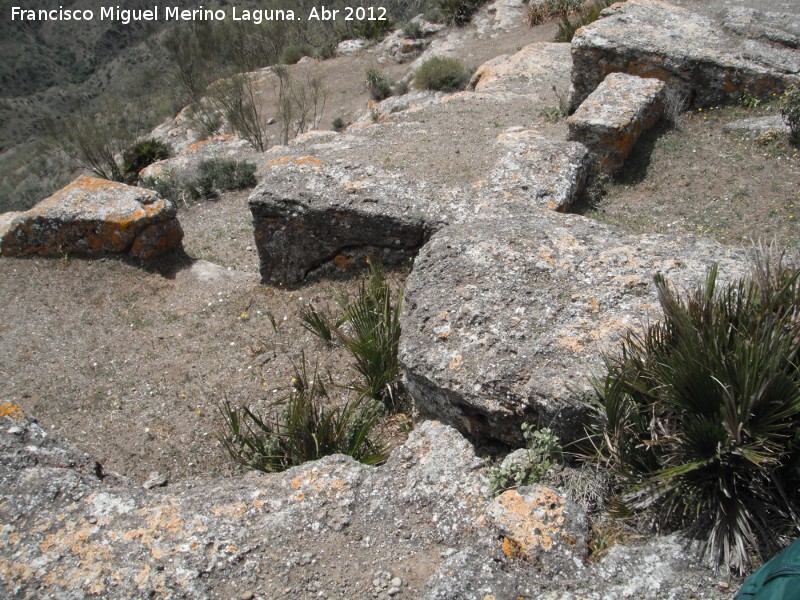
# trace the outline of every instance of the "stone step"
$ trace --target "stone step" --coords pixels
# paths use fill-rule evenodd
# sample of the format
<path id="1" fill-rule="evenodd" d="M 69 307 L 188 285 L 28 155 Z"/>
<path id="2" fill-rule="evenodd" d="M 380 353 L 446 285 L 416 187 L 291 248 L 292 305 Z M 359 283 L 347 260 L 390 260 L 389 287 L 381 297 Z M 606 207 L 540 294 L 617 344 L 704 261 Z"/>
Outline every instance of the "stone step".
<path id="1" fill-rule="evenodd" d="M 644 77 L 661 79 L 690 105 L 696 107 L 738 102 L 744 93 L 764 99 L 794 83 L 800 82 L 800 51 L 795 48 L 744 37 L 724 29 L 722 24 L 709 18 L 659 0 L 629 0 L 614 5 L 603 11 L 601 19 L 578 30 L 572 42 L 573 71 L 570 104 L 573 110 L 579 106 L 610 72 L 624 72 Z"/>
<path id="2" fill-rule="evenodd" d="M 646 79 L 622 73 L 612 73 L 587 97 L 574 114 L 568 118 L 569 135 L 568 139 L 582 143 L 594 154 L 600 171 L 610 174 L 620 169 L 643 132 L 650 128 L 663 116 L 665 83 L 657 79 Z"/>

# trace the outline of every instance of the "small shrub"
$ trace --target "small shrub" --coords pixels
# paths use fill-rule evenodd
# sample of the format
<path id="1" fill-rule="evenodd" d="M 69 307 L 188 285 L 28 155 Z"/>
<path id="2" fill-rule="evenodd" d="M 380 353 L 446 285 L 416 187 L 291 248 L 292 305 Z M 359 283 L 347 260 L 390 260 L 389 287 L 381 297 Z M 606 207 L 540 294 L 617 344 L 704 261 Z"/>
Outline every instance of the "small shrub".
<path id="1" fill-rule="evenodd" d="M 392 94 L 392 83 L 384 77 L 382 73 L 376 69 L 369 69 L 366 73 L 365 85 L 370 90 L 370 94 L 373 100 L 377 101 L 381 101 L 391 96 Z"/>
<path id="2" fill-rule="evenodd" d="M 425 37 L 421 24 L 417 21 L 407 21 L 403 26 L 403 34 L 406 38 L 415 39 L 421 39 Z"/>
<path id="3" fill-rule="evenodd" d="M 603 10 L 612 4 L 616 0 L 591 0 L 582 4 L 576 16 L 570 16 L 570 10 L 565 10 L 560 13 L 559 18 L 558 30 L 555 39 L 558 42 L 571 42 L 578 29 L 597 20 Z"/>
<path id="4" fill-rule="evenodd" d="M 272 414 L 266 417 L 257 414 L 247 407 L 233 408 L 227 400 L 219 407 L 228 430 L 219 436 L 221 443 L 235 461 L 249 468 L 267 472 L 282 471 L 305 462 L 334 454 L 346 454 L 365 464 L 377 464 L 386 459 L 388 452 L 382 439 L 373 436 L 373 431 L 381 419 L 383 410 L 379 403 L 362 396 L 341 406 L 325 407 L 323 403 L 331 403 L 327 390 L 315 371 L 310 379 L 304 357 L 301 369 L 297 372 L 288 395 L 272 405 Z"/>
<path id="5" fill-rule="evenodd" d="M 459 26 L 464 26 L 470 22 L 474 14 L 484 2 L 484 0 L 438 0 L 437 9 L 443 21 L 448 24 L 453 24 Z"/>
<path id="6" fill-rule="evenodd" d="M 521 428 L 527 446 L 522 459 L 514 461 L 507 465 L 491 469 L 488 476 L 490 491 L 494 496 L 498 495 L 507 490 L 526 485 L 537 484 L 553 465 L 563 463 L 563 450 L 557 437 L 547 428 L 536 430 L 532 425 L 524 423 Z"/>
<path id="7" fill-rule="evenodd" d="M 584 0 L 545 0 L 530 2 L 526 13 L 525 22 L 530 27 L 540 24 L 564 13 L 575 12 L 582 6 Z"/>
<path id="8" fill-rule="evenodd" d="M 409 84 L 407 80 L 401 80 L 396 82 L 393 89 L 393 95 L 398 96 L 406 95 L 409 91 Z"/>
<path id="9" fill-rule="evenodd" d="M 471 75 L 462 62 L 456 58 L 433 57 L 421 65 L 415 75 L 415 85 L 418 89 L 451 92 L 464 89 Z"/>
<path id="10" fill-rule="evenodd" d="M 155 190 L 163 197 L 172 201 L 177 206 L 181 204 L 187 204 L 189 200 L 197 201 L 217 197 L 220 192 L 236 190 L 254 186 L 257 182 L 255 177 L 256 165 L 242 161 L 238 161 L 230 159 L 207 159 L 198 164 L 198 175 L 195 179 L 180 178 L 171 173 L 165 173 L 156 178 L 146 178 L 140 183 L 141 187 Z"/>
<path id="11" fill-rule="evenodd" d="M 781 98 L 780 104 L 781 114 L 784 121 L 790 129 L 790 138 L 793 143 L 800 144 L 800 86 L 796 85 L 791 85 L 784 93 Z"/>
<path id="12" fill-rule="evenodd" d="M 336 117 L 332 122 L 332 126 L 335 131 L 340 132 L 344 130 L 347 126 L 347 122 L 341 117 Z"/>
<path id="13" fill-rule="evenodd" d="M 153 163 L 170 157 L 172 153 L 171 148 L 166 144 L 154 138 L 149 138 L 140 140 L 123 152 L 122 156 L 123 160 L 124 176 L 127 183 L 135 183 L 138 177 L 140 171 Z"/>
<path id="14" fill-rule="evenodd" d="M 742 573 L 753 555 L 774 551 L 798 531 L 800 508 L 800 433 L 800 268 L 762 258 L 753 279 L 743 279 L 718 291 L 716 284 L 717 268 L 711 268 L 706 283 L 681 301 L 660 275 L 655 280 L 665 321 L 649 326 L 641 335 L 627 334 L 618 357 L 607 357 L 607 375 L 597 383 L 596 422 L 591 433 L 601 458 L 611 466 L 619 490 L 614 502 L 618 515 L 645 513 L 662 527 L 683 527 L 705 539 L 704 552 L 710 562 Z"/>
<path id="15" fill-rule="evenodd" d="M 257 181 L 255 176 L 256 164 L 230 159 L 215 158 L 204 160 L 198 164 L 198 177 L 196 181 L 197 187 L 204 191 L 209 190 L 211 194 L 205 193 L 204 197 L 211 197 L 219 192 L 237 190 L 255 186 Z"/>
<path id="16" fill-rule="evenodd" d="M 291 45 L 286 47 L 281 54 L 281 63 L 287 65 L 292 65 L 297 63 L 303 58 L 307 56 L 312 57 L 316 55 L 316 50 L 313 46 L 306 44 L 301 44 L 299 45 Z"/>

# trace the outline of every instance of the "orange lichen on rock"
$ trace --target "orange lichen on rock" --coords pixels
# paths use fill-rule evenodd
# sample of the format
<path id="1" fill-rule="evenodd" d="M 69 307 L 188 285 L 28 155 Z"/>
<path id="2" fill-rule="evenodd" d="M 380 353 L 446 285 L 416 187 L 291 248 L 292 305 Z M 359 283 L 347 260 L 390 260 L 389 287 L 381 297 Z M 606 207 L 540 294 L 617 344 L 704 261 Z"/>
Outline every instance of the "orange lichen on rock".
<path id="1" fill-rule="evenodd" d="M 0 405 L 0 418 L 8 416 L 16 420 L 21 420 L 24 416 L 24 411 L 18 404 L 11 402 L 2 402 Z"/>
<path id="2" fill-rule="evenodd" d="M 508 557 L 532 559 L 542 552 L 551 552 L 556 547 L 571 540 L 575 544 L 573 533 L 565 530 L 566 521 L 565 514 L 566 499 L 553 490 L 545 487 L 538 487 L 522 496 L 517 490 L 508 490 L 497 498 L 488 508 L 487 517 L 502 535 L 501 549 Z"/>

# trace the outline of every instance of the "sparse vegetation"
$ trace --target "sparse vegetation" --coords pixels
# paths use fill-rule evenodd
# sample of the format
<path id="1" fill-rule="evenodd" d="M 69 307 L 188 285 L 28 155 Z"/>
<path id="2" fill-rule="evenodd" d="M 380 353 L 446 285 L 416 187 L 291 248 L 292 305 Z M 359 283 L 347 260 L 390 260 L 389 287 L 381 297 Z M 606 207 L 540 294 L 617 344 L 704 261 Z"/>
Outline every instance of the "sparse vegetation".
<path id="1" fill-rule="evenodd" d="M 263 151 L 268 148 L 268 136 L 266 132 L 267 120 L 252 76 L 248 74 L 240 74 L 217 83 L 213 87 L 209 95 L 210 102 L 225 118 L 230 126 L 241 138 L 245 140 L 256 150 Z"/>
<path id="2" fill-rule="evenodd" d="M 683 527 L 704 540 L 705 557 L 712 563 L 742 573 L 755 555 L 769 556 L 797 531 L 800 502 L 797 466 L 800 462 L 800 296 L 800 267 L 762 256 L 752 279 L 743 279 L 718 290 L 716 266 L 710 270 L 706 283 L 681 300 L 660 275 L 655 278 L 665 321 L 650 326 L 641 334 L 628 333 L 617 356 L 607 358 L 608 374 L 597 384 L 596 423 L 591 433 L 599 456 L 613 472 L 618 492 L 612 504 L 616 515 L 645 514 L 662 527 Z"/>
<path id="3" fill-rule="evenodd" d="M 495 496 L 507 490 L 526 485 L 531 485 L 539 482 L 548 470 L 556 464 L 560 464 L 564 462 L 563 450 L 558 439 L 549 428 L 535 429 L 531 424 L 523 423 L 521 427 L 523 436 L 527 444 L 523 455 L 518 460 L 512 461 L 504 467 L 500 466 L 490 470 L 488 475 L 490 492 Z"/>
<path id="4" fill-rule="evenodd" d="M 138 141 L 122 153 L 124 174 L 124 178 L 127 183 L 135 184 L 138 179 L 140 171 L 155 162 L 169 158 L 172 154 L 171 148 L 166 144 L 154 138 L 147 138 Z"/>
<path id="5" fill-rule="evenodd" d="M 365 85 L 370 90 L 370 94 L 373 100 L 377 101 L 381 101 L 391 96 L 392 94 L 392 83 L 384 77 L 382 73 L 376 69 L 369 69 L 366 73 Z"/>
<path id="6" fill-rule="evenodd" d="M 398 290 L 393 296 L 390 286 L 386 280 L 384 268 L 377 261 L 370 261 L 368 272 L 354 298 L 342 298 L 338 301 L 342 309 L 341 315 L 337 317 L 318 311 L 313 305 L 309 305 L 301 312 L 301 321 L 304 327 L 329 344 L 336 337 L 355 360 L 355 368 L 363 381 L 352 386 L 366 396 L 383 402 L 389 409 L 396 410 L 399 406 L 400 378 L 398 356 L 400 332 L 400 315 L 402 308 L 402 290 Z"/>
<path id="7" fill-rule="evenodd" d="M 415 75 L 415 86 L 419 89 L 452 92 L 464 89 L 470 78 L 470 73 L 461 61 L 455 58 L 433 57 L 421 65 Z"/>
<path id="8" fill-rule="evenodd" d="M 335 131 L 340 132 L 344 130 L 348 125 L 346 121 L 341 117 L 336 117 L 332 122 L 332 126 Z"/>
<path id="9" fill-rule="evenodd" d="M 270 406 L 271 413 L 265 416 L 259 415 L 248 407 L 233 408 L 227 400 L 219 407 L 228 430 L 218 437 L 223 446 L 235 461 L 249 468 L 269 472 L 282 471 L 305 462 L 333 454 L 346 454 L 366 464 L 378 464 L 389 455 L 385 443 L 374 431 L 384 413 L 381 404 L 363 395 L 342 405 L 332 405 L 326 385 L 316 370 L 309 375 L 304 356 L 287 395 Z"/>
<path id="10" fill-rule="evenodd" d="M 583 3 L 583 0 L 546 0 L 542 2 L 531 2 L 528 7 L 525 20 L 527 25 L 530 27 L 537 25 L 563 14 L 577 11 Z"/>
<path id="11" fill-rule="evenodd" d="M 322 79 L 307 74 L 305 82 L 298 81 L 293 78 L 285 66 L 277 65 L 272 68 L 279 80 L 278 103 L 279 117 L 282 134 L 282 143 L 286 144 L 289 140 L 306 131 L 317 127 L 322 118 L 327 98 L 327 93 Z"/>
<path id="12" fill-rule="evenodd" d="M 136 138 L 140 128 L 135 115 L 131 115 L 123 110 L 120 101 L 110 99 L 105 105 L 103 111 L 95 115 L 89 115 L 80 110 L 71 119 L 49 120 L 45 125 L 47 136 L 47 142 L 51 150 L 64 156 L 74 168 L 88 171 L 97 177 L 120 182 L 125 180 L 125 169 L 118 158 L 132 143 Z"/>
<path id="13" fill-rule="evenodd" d="M 484 2 L 486 0 L 439 0 L 436 8 L 444 23 L 463 26 L 469 23 L 473 16 Z"/>
<path id="14" fill-rule="evenodd" d="M 569 12 L 562 12 L 559 17 L 558 30 L 555 39 L 558 42 L 571 42 L 578 29 L 597 20 L 602 10 L 613 3 L 613 0 L 594 0 L 584 4 L 577 15 L 570 16 Z"/>
<path id="15" fill-rule="evenodd" d="M 197 176 L 192 179 L 182 179 L 169 173 L 163 174 L 156 178 L 147 178 L 141 182 L 141 186 L 157 191 L 161 196 L 170 200 L 177 205 L 186 204 L 190 201 L 197 201 L 216 197 L 222 192 L 243 189 L 254 186 L 257 182 L 255 176 L 256 164 L 230 159 L 208 159 L 198 163 Z"/>
<path id="16" fill-rule="evenodd" d="M 784 121 L 790 129 L 790 138 L 793 143 L 800 145 L 800 86 L 796 85 L 791 85 L 783 94 L 781 98 L 780 105 L 781 114 Z"/>

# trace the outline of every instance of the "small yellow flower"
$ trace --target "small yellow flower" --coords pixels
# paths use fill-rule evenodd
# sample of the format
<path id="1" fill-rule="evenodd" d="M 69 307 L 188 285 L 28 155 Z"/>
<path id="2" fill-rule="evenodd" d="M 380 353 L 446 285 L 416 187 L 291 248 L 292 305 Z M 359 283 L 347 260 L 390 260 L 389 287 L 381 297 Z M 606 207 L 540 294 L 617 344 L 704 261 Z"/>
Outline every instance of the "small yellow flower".
<path id="1" fill-rule="evenodd" d="M 244 313 L 241 313 L 240 318 L 243 320 L 247 320 L 249 315 L 245 312 L 242 312 Z"/>
<path id="2" fill-rule="evenodd" d="M 703 110 L 701 106 L 699 109 L 698 107 L 698 112 L 703 112 L 701 111 Z"/>

